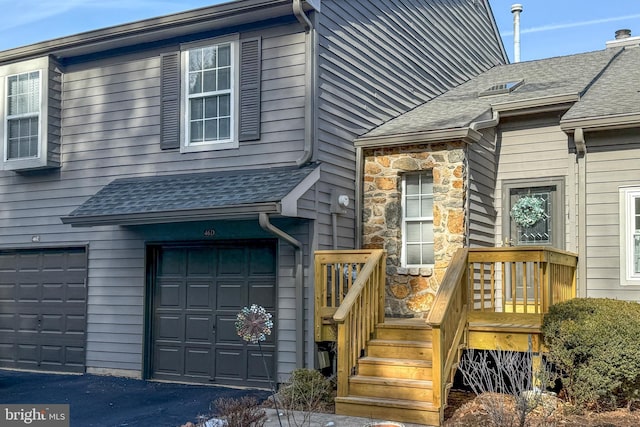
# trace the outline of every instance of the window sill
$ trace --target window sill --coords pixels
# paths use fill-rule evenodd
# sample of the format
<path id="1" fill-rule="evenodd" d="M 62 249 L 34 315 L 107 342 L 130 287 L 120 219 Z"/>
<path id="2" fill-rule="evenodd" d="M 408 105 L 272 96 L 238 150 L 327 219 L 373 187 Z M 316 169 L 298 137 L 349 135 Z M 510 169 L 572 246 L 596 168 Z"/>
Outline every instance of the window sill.
<path id="1" fill-rule="evenodd" d="M 223 142 L 207 143 L 195 145 L 181 146 L 181 152 L 184 153 L 215 151 L 222 150 L 235 149 L 239 148 L 239 141 L 230 141 L 228 142 Z"/>

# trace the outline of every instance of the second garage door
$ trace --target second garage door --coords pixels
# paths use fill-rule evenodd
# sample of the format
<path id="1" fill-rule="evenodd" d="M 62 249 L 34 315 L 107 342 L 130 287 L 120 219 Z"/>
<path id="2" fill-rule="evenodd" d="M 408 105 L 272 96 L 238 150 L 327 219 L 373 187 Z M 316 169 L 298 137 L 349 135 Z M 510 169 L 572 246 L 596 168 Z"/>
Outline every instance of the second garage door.
<path id="1" fill-rule="evenodd" d="M 276 285 L 276 246 L 273 240 L 222 243 L 211 245 L 164 245 L 150 248 L 153 273 L 151 287 L 151 304 L 150 377 L 157 379 L 191 382 L 201 382 L 250 386 L 267 386 L 268 382 L 258 346 L 246 343 L 237 336 L 235 326 L 236 315 L 244 307 L 253 304 L 261 305 L 275 317 Z M 262 345 L 271 379 L 275 369 L 275 336 L 273 333 Z"/>
<path id="2" fill-rule="evenodd" d="M 86 282 L 87 272 L 86 250 L 82 248 L 61 248 L 6 251 L 0 251 L 0 367 L 63 372 L 85 372 L 85 363 L 87 294 Z"/>

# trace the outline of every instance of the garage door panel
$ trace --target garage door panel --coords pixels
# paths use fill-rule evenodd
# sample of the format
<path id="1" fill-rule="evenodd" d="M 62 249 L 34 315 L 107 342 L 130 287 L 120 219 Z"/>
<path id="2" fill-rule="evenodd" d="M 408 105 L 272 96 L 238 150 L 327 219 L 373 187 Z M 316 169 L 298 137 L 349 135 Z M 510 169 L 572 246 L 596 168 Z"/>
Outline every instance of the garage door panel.
<path id="1" fill-rule="evenodd" d="M 242 277 L 247 273 L 243 269 L 246 265 L 245 258 L 246 260 L 246 252 L 245 248 L 220 248 L 217 253 L 216 273 L 218 277 L 225 276 L 237 276 Z"/>
<path id="2" fill-rule="evenodd" d="M 212 288 L 210 280 L 204 281 L 193 281 L 191 280 L 187 282 L 187 295 L 186 302 L 187 304 L 186 309 L 209 309 L 214 301 L 215 299 L 215 293 Z"/>
<path id="3" fill-rule="evenodd" d="M 218 281 L 217 286 L 217 303 L 216 310 L 228 310 L 237 312 L 246 304 L 247 298 L 247 291 L 245 282 L 240 280 L 232 281 L 227 279 L 225 280 Z"/>
<path id="4" fill-rule="evenodd" d="M 40 332 L 44 334 L 49 333 L 62 334 L 66 330 L 65 321 L 65 316 L 62 314 L 46 314 L 41 316 L 40 327 Z"/>
<path id="5" fill-rule="evenodd" d="M 158 303 L 160 308 L 171 308 L 182 309 L 184 302 L 182 299 L 182 293 L 183 287 L 182 282 L 176 281 L 170 281 L 166 282 L 164 281 L 158 284 Z"/>
<path id="6" fill-rule="evenodd" d="M 211 332 L 213 329 L 212 317 L 194 314 L 187 314 L 185 341 L 189 343 L 200 342 L 209 344 L 211 337 Z"/>
<path id="7" fill-rule="evenodd" d="M 236 317 L 227 315 L 217 315 L 216 318 L 216 344 L 218 345 L 231 343 L 240 345 L 242 343 L 238 339 L 237 332 L 235 326 Z"/>
<path id="8" fill-rule="evenodd" d="M 156 345 L 154 353 L 154 364 L 156 373 L 164 375 L 178 376 L 183 374 L 183 349 L 179 346 Z"/>
<path id="9" fill-rule="evenodd" d="M 265 308 L 266 310 L 271 311 L 275 310 L 275 300 L 272 295 L 275 295 L 275 288 L 273 280 L 261 280 L 259 281 L 251 281 L 249 284 L 249 301 L 255 301 L 255 303 Z"/>
<path id="10" fill-rule="evenodd" d="M 181 315 L 172 315 L 164 314 L 157 318 L 157 328 L 156 337 L 160 340 L 169 340 L 180 341 L 184 340 L 184 317 Z"/>
<path id="11" fill-rule="evenodd" d="M 276 275 L 274 259 L 275 259 L 275 247 L 262 247 L 258 248 L 251 248 L 249 251 L 250 262 L 249 260 L 249 272 L 251 276 L 262 275 L 266 275 L 274 277 Z"/>
<path id="12" fill-rule="evenodd" d="M 236 349 L 217 349 L 215 356 L 215 377 L 217 381 L 224 380 L 234 380 L 238 382 L 246 379 L 246 353 L 240 346 Z"/>
<path id="13" fill-rule="evenodd" d="M 265 372 L 264 367 L 264 363 L 262 359 L 262 354 L 256 349 L 248 351 L 247 375 L 251 378 L 262 380 L 266 382 L 268 379 Z M 269 366 L 275 365 L 275 359 L 273 351 L 268 351 L 263 349 L 264 359 Z"/>
<path id="14" fill-rule="evenodd" d="M 202 347 L 187 347 L 185 350 L 185 375 L 190 377 L 203 379 L 207 381 L 212 378 L 211 365 L 211 349 Z"/>
<path id="15" fill-rule="evenodd" d="M 201 276 L 210 277 L 212 274 L 213 265 L 210 261 L 211 255 L 211 248 L 190 248 L 187 252 L 187 260 L 186 273 L 188 277 L 192 277 Z"/>

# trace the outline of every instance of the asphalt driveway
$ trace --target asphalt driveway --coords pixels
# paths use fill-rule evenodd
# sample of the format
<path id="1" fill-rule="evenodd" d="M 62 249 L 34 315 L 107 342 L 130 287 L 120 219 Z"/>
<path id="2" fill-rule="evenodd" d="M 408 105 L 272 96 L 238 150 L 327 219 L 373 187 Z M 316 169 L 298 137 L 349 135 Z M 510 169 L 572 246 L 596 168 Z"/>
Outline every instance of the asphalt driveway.
<path id="1" fill-rule="evenodd" d="M 169 427 L 179 426 L 188 421 L 195 421 L 198 414 L 208 414 L 210 402 L 222 397 L 237 398 L 248 395 L 255 396 L 260 402 L 268 397 L 269 392 L 263 390 L 162 383 L 124 378 L 92 375 L 64 375 L 33 373 L 0 370 L 0 404 L 70 404 L 70 427 L 101 427 L 146 426 Z"/>

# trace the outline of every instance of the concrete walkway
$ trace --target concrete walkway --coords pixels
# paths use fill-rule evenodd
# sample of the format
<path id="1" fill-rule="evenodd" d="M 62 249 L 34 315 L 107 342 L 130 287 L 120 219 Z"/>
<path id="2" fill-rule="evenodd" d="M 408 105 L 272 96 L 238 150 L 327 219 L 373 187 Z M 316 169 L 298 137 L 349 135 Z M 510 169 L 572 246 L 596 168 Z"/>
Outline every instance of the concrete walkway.
<path id="1" fill-rule="evenodd" d="M 312 413 L 310 420 L 310 427 L 363 427 L 373 422 L 381 422 L 384 420 L 377 420 L 366 418 L 352 417 L 340 415 L 320 413 Z M 296 412 L 291 416 L 295 416 L 295 420 L 290 424 L 287 420 L 287 415 L 281 415 L 282 427 L 290 427 L 301 426 L 304 419 L 305 414 Z M 275 409 L 267 409 L 268 420 L 264 427 L 278 427 L 280 426 Z M 424 427 L 424 425 L 403 423 L 401 424 L 406 427 Z M 390 424 L 389 427 L 394 426 L 394 424 Z"/>

